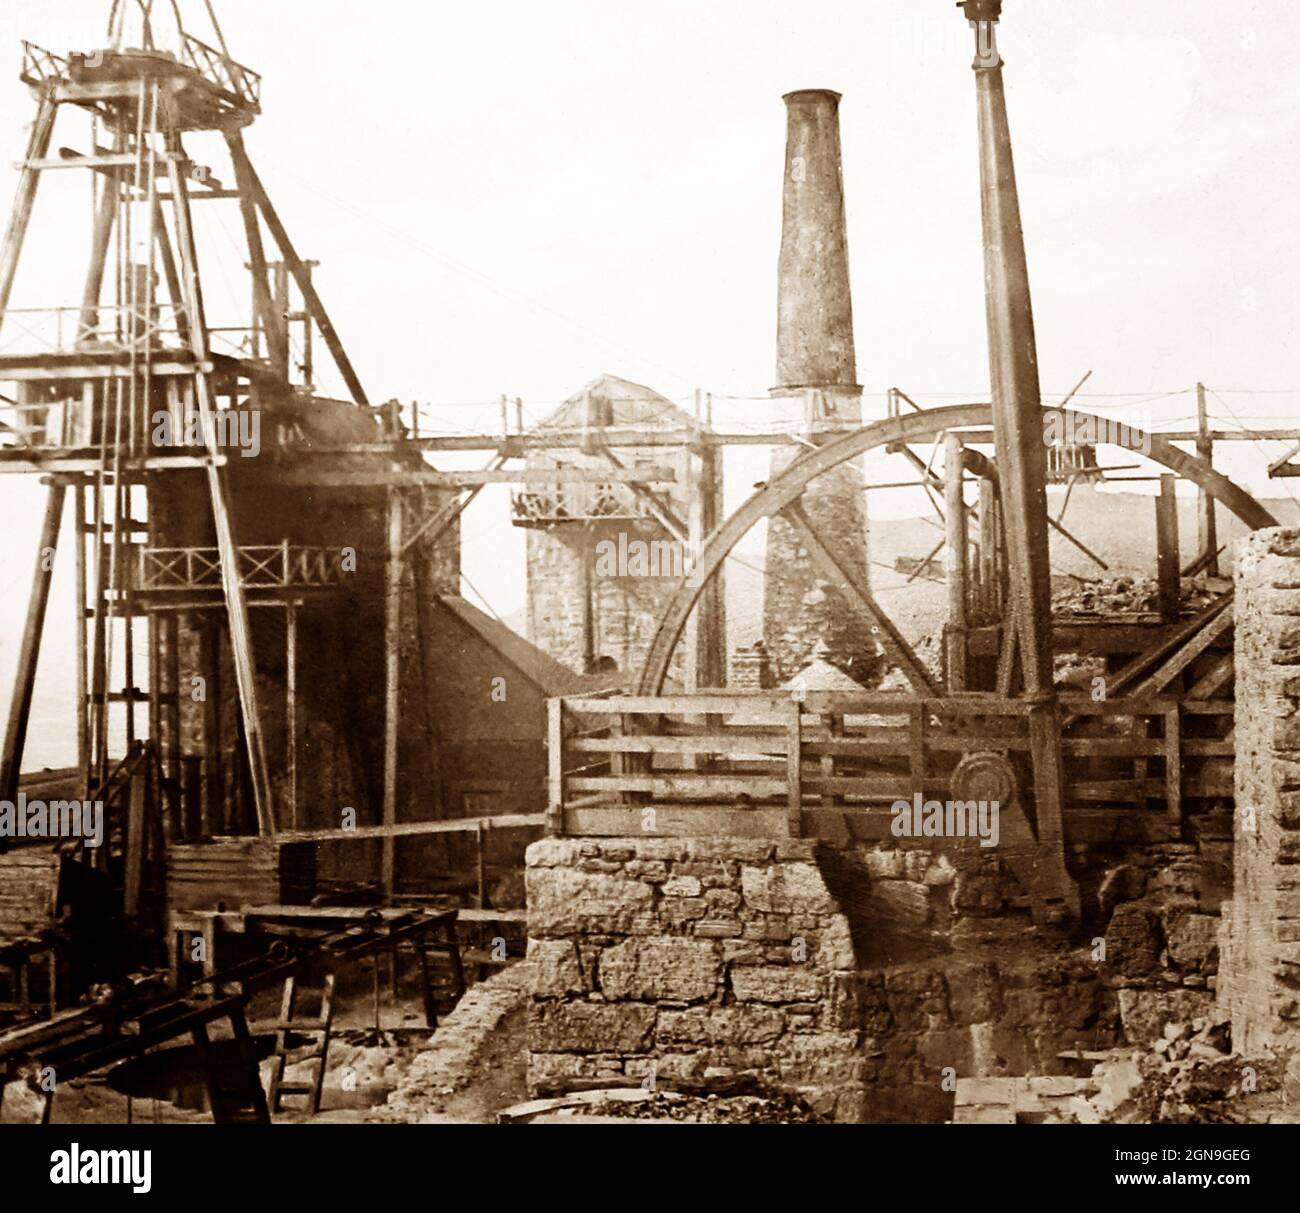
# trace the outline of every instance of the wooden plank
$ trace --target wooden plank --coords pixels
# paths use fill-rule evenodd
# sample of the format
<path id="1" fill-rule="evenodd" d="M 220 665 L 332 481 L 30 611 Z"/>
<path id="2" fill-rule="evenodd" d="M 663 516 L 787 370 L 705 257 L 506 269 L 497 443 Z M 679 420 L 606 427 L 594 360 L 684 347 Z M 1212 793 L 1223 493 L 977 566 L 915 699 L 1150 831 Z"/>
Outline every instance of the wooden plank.
<path id="1" fill-rule="evenodd" d="M 1235 678 L 1234 654 L 1230 652 L 1220 656 L 1213 665 L 1188 691 L 1187 698 L 1193 700 L 1207 700 L 1217 691 L 1221 690 Z"/>
<path id="2" fill-rule="evenodd" d="M 51 484 L 47 491 L 46 509 L 40 535 L 27 612 L 18 658 L 0 762 L 0 798 L 12 802 L 16 797 L 29 724 L 32 701 L 59 536 L 66 491 L 62 484 Z"/>
<path id="3" fill-rule="evenodd" d="M 656 837 L 701 837 L 784 838 L 787 830 L 787 813 L 784 806 L 743 808 L 717 805 L 680 805 L 657 803 L 655 807 Z M 565 831 L 574 837 L 618 837 L 639 836 L 642 832 L 642 809 L 637 806 L 608 805 L 599 807 L 569 809 L 565 815 Z"/>
<path id="4" fill-rule="evenodd" d="M 388 826 L 359 826 L 352 829 L 330 829 L 287 831 L 277 834 L 274 842 L 340 842 L 378 838 L 466 833 L 471 834 L 477 831 L 480 822 L 489 823 L 494 831 L 540 827 L 546 826 L 547 818 L 545 814 L 501 814 L 495 816 L 420 822 L 401 822 Z"/>
<path id="5" fill-rule="evenodd" d="M 645 735 L 602 738 L 570 738 L 567 743 L 569 753 L 663 753 L 736 755 L 769 751 L 784 756 L 788 743 L 785 734 L 751 735 L 732 736 L 725 733 L 681 736 Z"/>
<path id="6" fill-rule="evenodd" d="M 640 792 L 669 797 L 699 795 L 734 797 L 742 795 L 753 797 L 787 797 L 787 779 L 758 776 L 683 773 L 675 775 L 571 776 L 566 779 L 566 787 L 573 792 Z"/>
<path id="7" fill-rule="evenodd" d="M 1191 638 L 1176 652 L 1130 692 L 1131 696 L 1138 697 L 1160 694 L 1189 666 L 1228 631 L 1233 627 L 1234 617 L 1233 612 L 1223 611 L 1208 622 L 1197 635 Z"/>
<path id="8" fill-rule="evenodd" d="M 565 832 L 564 803 L 565 793 L 564 758 L 564 723 L 565 703 L 562 699 L 552 698 L 547 702 L 548 807 L 545 822 L 548 835 L 559 836 Z"/>

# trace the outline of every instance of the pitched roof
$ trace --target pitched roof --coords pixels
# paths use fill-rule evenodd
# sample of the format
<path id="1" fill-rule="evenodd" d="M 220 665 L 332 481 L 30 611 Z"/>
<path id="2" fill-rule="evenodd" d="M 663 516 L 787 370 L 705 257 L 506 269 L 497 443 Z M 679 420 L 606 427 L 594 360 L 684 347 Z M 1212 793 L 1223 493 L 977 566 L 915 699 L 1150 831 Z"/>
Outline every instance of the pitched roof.
<path id="1" fill-rule="evenodd" d="M 549 696 L 588 694 L 622 686 L 624 676 L 616 673 L 583 675 L 575 673 L 504 624 L 488 615 L 459 595 L 438 595 L 439 603 L 473 631 L 487 644 L 508 661 Z"/>
<path id="2" fill-rule="evenodd" d="M 577 429 L 585 424 L 585 401 L 588 394 L 608 403 L 610 411 L 604 424 L 613 427 L 636 425 L 657 428 L 677 428 L 694 425 L 694 419 L 665 396 L 651 388 L 605 373 L 591 381 L 541 421 L 538 428 Z"/>

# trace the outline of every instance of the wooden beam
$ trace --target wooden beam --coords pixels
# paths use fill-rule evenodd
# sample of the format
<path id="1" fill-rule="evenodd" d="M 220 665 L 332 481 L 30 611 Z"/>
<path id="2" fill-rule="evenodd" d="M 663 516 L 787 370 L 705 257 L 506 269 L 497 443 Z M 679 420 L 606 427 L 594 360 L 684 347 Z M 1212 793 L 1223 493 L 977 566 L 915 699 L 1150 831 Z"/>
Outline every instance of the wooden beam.
<path id="1" fill-rule="evenodd" d="M 30 167 L 32 161 L 42 159 L 48 151 L 55 119 L 57 104 L 47 87 L 41 99 L 36 119 L 33 125 L 12 211 L 0 248 L 0 327 L 8 307 L 21 250 L 31 218 L 41 174 Z"/>
<path id="2" fill-rule="evenodd" d="M 277 830 L 261 722 L 249 619 L 232 522 L 227 501 L 223 467 L 217 461 L 220 454 L 207 375 L 200 371 L 195 374 L 195 387 L 207 452 L 206 470 L 222 573 L 222 587 L 226 602 L 232 648 L 259 831 L 266 834 Z M 168 158 L 187 306 L 191 322 L 192 349 L 198 362 L 208 361 L 207 330 L 187 188 L 179 170 L 177 156 Z"/>
<path id="3" fill-rule="evenodd" d="M 505 468 L 452 471 L 440 471 L 435 469 L 361 472 L 340 472 L 287 469 L 276 477 L 277 484 L 322 487 L 410 487 L 423 486 L 453 489 L 471 488 L 494 484 L 539 484 L 672 482 L 676 478 L 672 470 L 664 467 L 619 470 L 588 467 L 548 468 L 525 468 Z"/>
<path id="4" fill-rule="evenodd" d="M 1160 476 L 1160 493 L 1156 501 L 1157 558 L 1157 593 L 1159 614 L 1166 623 L 1177 623 L 1181 608 L 1179 540 L 1176 490 L 1177 478 L 1170 473 Z"/>
<path id="5" fill-rule="evenodd" d="M 781 513 L 790 523 L 820 570 L 846 597 L 851 604 L 859 608 L 873 620 L 883 646 L 919 695 L 934 696 L 939 693 L 938 688 L 906 640 L 872 596 L 856 570 L 837 556 L 823 543 L 796 500 Z"/>
<path id="6" fill-rule="evenodd" d="M 703 590 L 698 604 L 687 621 L 686 678 L 688 692 L 725 685 L 726 677 L 726 633 L 724 588 L 720 576 L 709 579 Z M 687 548 L 692 571 L 708 539 L 717 526 L 720 497 L 718 457 L 711 449 L 697 454 L 686 452 L 684 456 L 690 466 L 689 476 L 690 482 Z"/>
<path id="7" fill-rule="evenodd" d="M 1234 625 L 1234 614 L 1225 610 L 1212 619 L 1191 639 L 1132 691 L 1133 696 L 1139 698 L 1158 695 L 1203 653 L 1217 641 Z"/>
<path id="8" fill-rule="evenodd" d="M 66 490 L 62 485 L 53 484 L 48 487 L 45 515 L 42 526 L 25 624 L 20 646 L 4 740 L 3 753 L 0 757 L 0 799 L 13 802 L 16 797 L 30 718 L 32 700 L 61 524 Z M 0 851 L 6 843 L 0 838 Z"/>
<path id="9" fill-rule="evenodd" d="M 1219 574 L 1218 554 L 1219 550 L 1217 533 L 1216 502 L 1203 487 L 1198 487 L 1198 553 L 1204 569 L 1211 577 Z M 1205 385 L 1199 382 L 1196 386 L 1197 400 L 1198 437 L 1196 447 L 1197 455 L 1212 467 L 1214 442 L 1210 435 Z"/>
<path id="10" fill-rule="evenodd" d="M 383 825 L 388 828 L 396 824 L 400 717 L 401 607 L 403 580 L 402 546 L 403 512 L 400 491 L 390 488 L 388 508 L 388 548 L 386 569 L 385 620 L 385 709 L 383 795 Z M 391 901 L 395 890 L 395 844 L 392 836 L 385 836 L 382 846 L 381 885 L 385 900 Z"/>
<path id="11" fill-rule="evenodd" d="M 226 130 L 226 140 L 231 152 L 236 180 L 239 187 L 239 204 L 249 252 L 255 306 L 267 336 L 272 372 L 287 381 L 289 376 L 288 357 L 288 324 L 283 311 L 274 306 L 268 282 L 268 271 L 254 191 L 247 174 L 249 162 L 243 142 L 242 130 Z"/>
<path id="12" fill-rule="evenodd" d="M 565 832 L 564 798 L 565 794 L 564 767 L 564 700 L 552 697 L 547 703 L 548 806 L 545 821 L 547 835 L 561 837 Z"/>
<path id="13" fill-rule="evenodd" d="M 307 309 L 315 320 L 327 347 L 354 401 L 363 407 L 369 404 L 368 398 L 307 270 L 295 249 L 243 147 L 242 141 L 231 144 L 232 155 L 236 158 L 237 170 L 242 176 L 241 187 L 250 191 L 281 253 L 295 279 Z"/>
<path id="14" fill-rule="evenodd" d="M 945 435 L 945 507 L 947 555 L 946 572 L 948 619 L 944 632 L 947 684 L 948 693 L 965 691 L 967 683 L 967 624 L 968 516 L 963 489 L 963 444 L 955 434 Z"/>

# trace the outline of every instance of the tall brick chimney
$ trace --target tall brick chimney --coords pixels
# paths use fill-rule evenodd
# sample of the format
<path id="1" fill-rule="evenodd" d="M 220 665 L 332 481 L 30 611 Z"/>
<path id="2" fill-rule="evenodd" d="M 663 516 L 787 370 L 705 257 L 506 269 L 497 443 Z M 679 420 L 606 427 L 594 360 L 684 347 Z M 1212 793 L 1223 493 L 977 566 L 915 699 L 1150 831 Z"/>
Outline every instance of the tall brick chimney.
<path id="1" fill-rule="evenodd" d="M 787 124 L 782 236 L 778 272 L 777 383 L 771 394 L 788 405 L 781 423 L 817 445 L 862 424 L 861 389 L 857 382 L 838 115 L 840 94 L 827 90 L 802 90 L 786 94 Z M 769 521 L 765 575 L 764 639 L 778 683 L 790 679 L 808 664 L 819 641 L 825 645 L 825 658 L 869 686 L 879 674 L 878 648 L 865 621 L 812 565 L 789 525 L 779 518 Z M 860 465 L 855 461 L 821 477 L 806 491 L 802 507 L 820 536 L 868 581 L 866 517 Z M 805 447 L 801 444 L 773 449 L 772 475 L 782 471 Z"/>

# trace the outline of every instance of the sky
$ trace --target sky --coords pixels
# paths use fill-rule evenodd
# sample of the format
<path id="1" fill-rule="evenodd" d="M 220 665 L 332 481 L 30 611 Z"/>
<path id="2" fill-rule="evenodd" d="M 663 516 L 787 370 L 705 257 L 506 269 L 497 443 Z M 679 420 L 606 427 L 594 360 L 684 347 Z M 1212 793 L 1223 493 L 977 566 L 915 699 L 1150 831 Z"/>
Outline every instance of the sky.
<path id="1" fill-rule="evenodd" d="M 839 90 L 859 372 L 868 417 L 880 415 L 890 385 L 928 403 L 985 398 L 988 388 L 970 32 L 950 0 L 751 0 L 433 4 L 399 0 L 217 0 L 230 53 L 264 75 L 263 115 L 247 133 L 248 149 L 300 252 L 321 262 L 316 281 L 372 400 L 427 401 L 449 431 L 496 424 L 498 395 L 521 396 L 532 420 L 604 371 L 687 401 L 697 387 L 714 393 L 720 428 L 763 427 L 773 414 L 763 398 L 773 379 L 785 91 L 814 86 Z M 1060 399 L 1090 369 L 1079 404 L 1157 427 L 1190 424 L 1197 380 L 1209 384 L 1216 425 L 1294 422 L 1300 406 L 1300 261 L 1293 210 L 1300 193 L 1300 7 L 1272 0 L 1008 1 L 1000 28 L 1046 399 Z M 21 38 L 62 53 L 101 44 L 108 0 L 0 0 L 0 184 L 0 200 L 10 197 L 34 104 L 16 78 Z M 42 198 L 13 306 L 54 305 L 76 297 L 58 275 L 81 268 L 87 204 L 62 183 Z M 509 526 L 505 490 L 486 491 L 465 518 L 467 591 L 504 616 L 523 606 L 523 534 Z M 12 667 L 39 517 L 39 486 L 0 483 L 0 557 L 11 574 L 0 593 L 0 681 Z M 201 207 L 210 262 L 234 259 L 239 221 L 231 203 Z M 231 324 L 247 295 L 228 263 L 206 272 L 213 313 Z M 727 456 L 728 504 L 736 505 L 764 473 L 765 453 L 749 449 Z M 1258 492 L 1286 493 L 1260 476 L 1266 453 L 1241 443 L 1223 465 Z M 190 26 L 210 42 L 202 3 L 180 0 Z M 873 511 L 918 512 L 916 502 L 874 494 Z M 321 388 L 343 394 L 332 371 Z"/>

